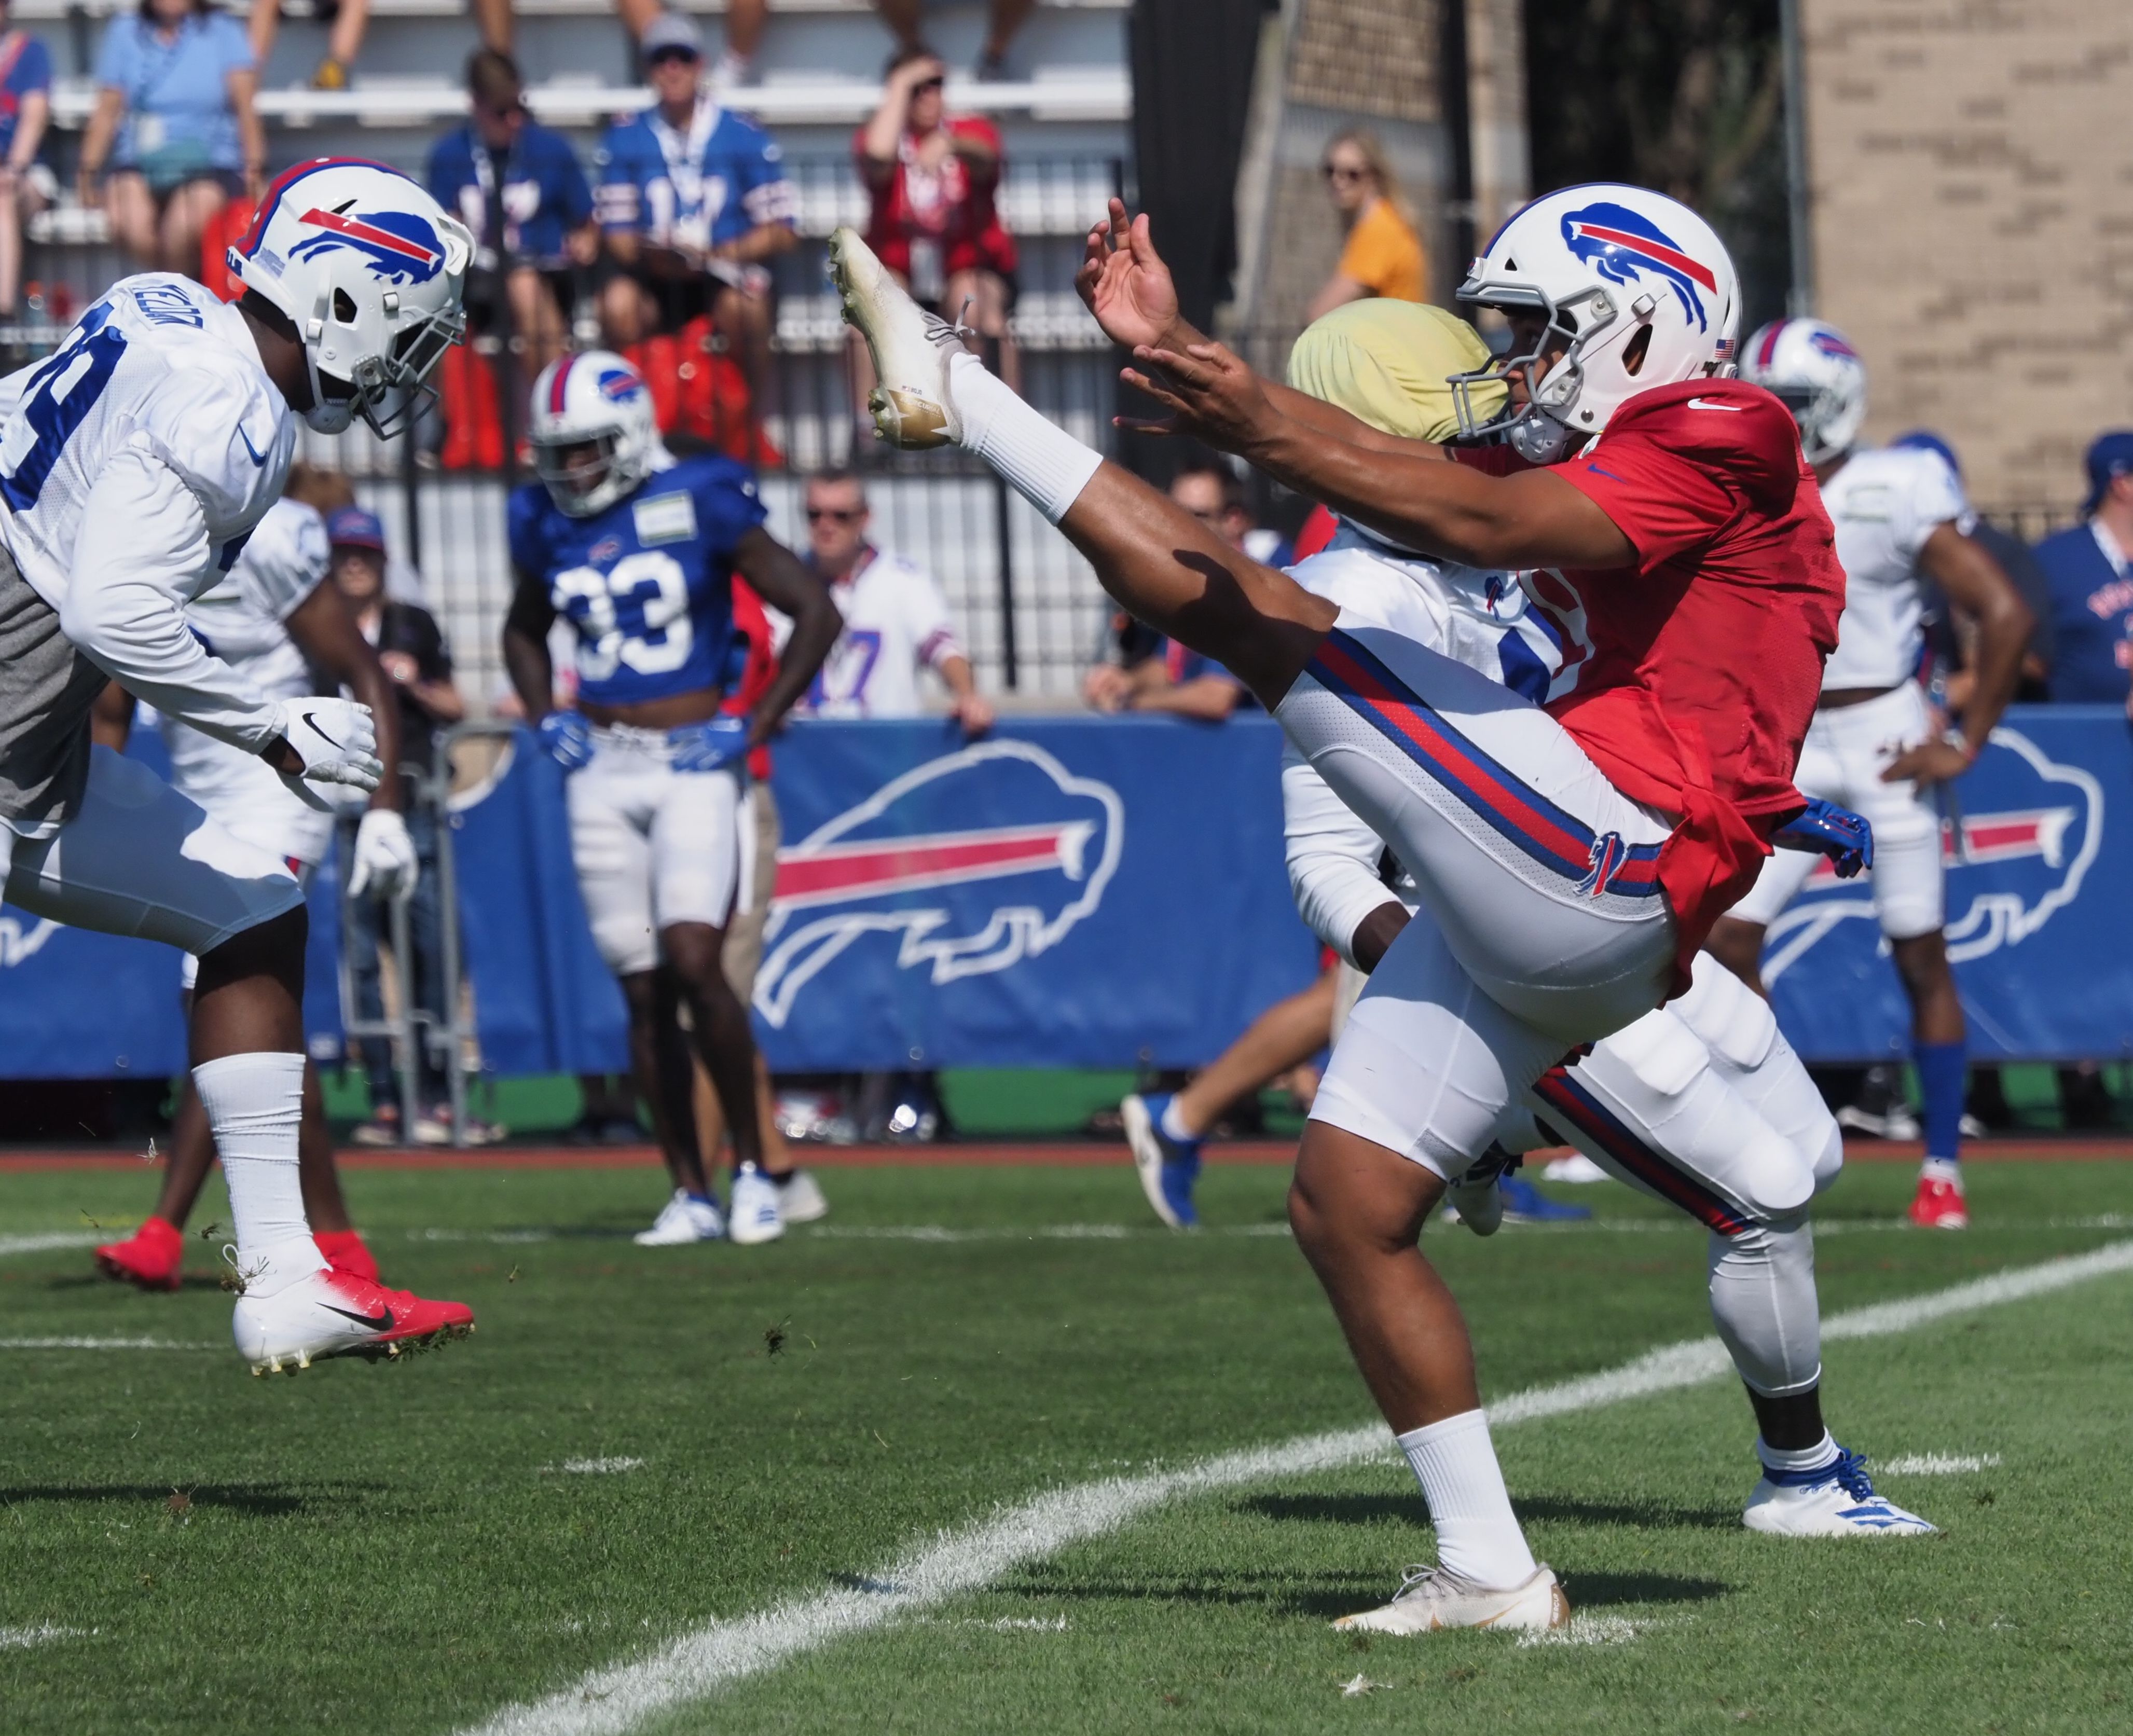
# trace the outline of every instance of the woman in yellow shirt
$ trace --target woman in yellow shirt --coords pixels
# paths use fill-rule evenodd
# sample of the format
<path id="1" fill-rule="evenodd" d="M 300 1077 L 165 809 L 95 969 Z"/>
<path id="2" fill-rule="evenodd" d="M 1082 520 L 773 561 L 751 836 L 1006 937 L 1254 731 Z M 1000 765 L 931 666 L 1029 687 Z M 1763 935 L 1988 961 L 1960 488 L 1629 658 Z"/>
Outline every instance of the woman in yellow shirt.
<path id="1" fill-rule="evenodd" d="M 1314 321 L 1344 303 L 1373 296 L 1418 302 L 1426 299 L 1426 261 L 1421 242 L 1380 142 L 1370 131 L 1351 130 L 1337 134 L 1327 146 L 1322 166 L 1330 195 L 1348 233 L 1336 269 L 1311 301 L 1307 317 Z"/>

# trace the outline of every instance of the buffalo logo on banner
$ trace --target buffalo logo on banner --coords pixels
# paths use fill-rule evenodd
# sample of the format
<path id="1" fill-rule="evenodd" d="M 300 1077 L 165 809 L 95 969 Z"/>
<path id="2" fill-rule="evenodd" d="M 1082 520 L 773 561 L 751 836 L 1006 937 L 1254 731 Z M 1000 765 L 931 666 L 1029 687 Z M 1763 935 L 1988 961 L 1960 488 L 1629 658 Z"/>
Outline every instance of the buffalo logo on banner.
<path id="1" fill-rule="evenodd" d="M 1985 956 L 2029 939 L 2076 898 L 2101 847 L 2104 809 L 2101 785 L 2087 770 L 2050 760 L 2026 735 L 2004 727 L 1992 732 L 1996 790 L 2005 791 L 2012 771 L 2029 796 L 2019 805 L 2005 805 L 2002 794 L 1991 811 L 1943 810 L 1943 858 L 1948 873 L 1945 934 L 1948 958 L 1957 963 Z M 1763 973 L 1773 983 L 1844 921 L 1876 917 L 1867 881 L 1840 882 L 1827 863 L 1818 864 L 1800 897 L 1769 926 Z"/>
<path id="2" fill-rule="evenodd" d="M 1124 802 L 1110 785 L 1072 775 L 1052 755 L 1026 742 L 993 741 L 971 746 L 912 768 L 779 853 L 778 878 L 753 1004 L 773 1027 L 784 1027 L 802 991 L 850 949 L 864 942 L 893 946 L 898 969 L 926 970 L 935 985 L 1007 969 L 1057 945 L 1077 923 L 1096 911 L 1118 863 L 1124 841 Z M 984 814 L 993 824 L 956 830 L 953 816 Z"/>
<path id="3" fill-rule="evenodd" d="M 26 921 L 12 915 L 0 916 L 0 969 L 17 966 L 38 953 L 48 940 L 59 931 L 60 925 L 48 919 L 31 919 Z"/>

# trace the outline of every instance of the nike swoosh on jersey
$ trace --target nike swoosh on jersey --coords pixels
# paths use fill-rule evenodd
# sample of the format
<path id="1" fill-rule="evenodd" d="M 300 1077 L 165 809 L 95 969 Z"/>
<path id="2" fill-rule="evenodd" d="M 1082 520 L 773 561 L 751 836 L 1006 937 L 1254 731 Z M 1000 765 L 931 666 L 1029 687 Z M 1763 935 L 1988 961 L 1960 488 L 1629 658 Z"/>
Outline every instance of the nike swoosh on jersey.
<path id="1" fill-rule="evenodd" d="M 249 440 L 248 435 L 241 422 L 237 426 L 239 435 L 256 466 L 262 468 L 267 461 L 267 454 L 257 450 Z"/>
<path id="2" fill-rule="evenodd" d="M 391 1330 L 395 1324 L 395 1318 L 389 1307 L 382 1307 L 375 1317 L 321 1303 L 328 1310 L 365 1327 L 381 1332 Z"/>
<path id="3" fill-rule="evenodd" d="M 1737 413 L 1744 411 L 1746 406 L 1730 404 L 1697 397 L 1692 397 L 1686 402 L 1686 407 L 1693 410 L 1714 410 Z"/>

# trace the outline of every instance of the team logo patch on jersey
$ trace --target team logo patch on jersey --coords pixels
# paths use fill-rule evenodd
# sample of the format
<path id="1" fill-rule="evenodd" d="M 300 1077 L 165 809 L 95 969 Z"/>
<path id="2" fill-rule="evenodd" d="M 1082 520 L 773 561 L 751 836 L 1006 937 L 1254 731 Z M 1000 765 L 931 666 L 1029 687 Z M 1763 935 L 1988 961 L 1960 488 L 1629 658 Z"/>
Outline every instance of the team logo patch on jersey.
<path id="1" fill-rule="evenodd" d="M 1602 201 L 1567 214 L 1561 219 L 1561 234 L 1574 256 L 1592 265 L 1604 279 L 1626 286 L 1651 273 L 1669 283 L 1700 330 L 1707 329 L 1707 316 L 1701 291 L 1717 291 L 1715 272 L 1682 250 L 1668 235 L 1641 214 L 1617 203 Z"/>
<path id="2" fill-rule="evenodd" d="M 2105 808 L 2102 784 L 2084 767 L 2052 761 L 2025 733 L 2004 725 L 1994 731 L 1986 759 L 1999 790 L 2007 790 L 2010 773 L 2025 800 L 1944 815 L 1942 830 L 1943 865 L 1947 875 L 1946 950 L 1952 963 L 1978 959 L 2030 939 L 2077 898 L 2102 846 Z M 1839 881 L 1829 863 L 1821 863 L 1810 877 L 1800 897 L 1769 926 L 1763 976 L 1772 983 L 1853 921 L 1875 926 L 1856 932 L 1879 938 L 1875 910 L 1867 882 Z"/>
<path id="3" fill-rule="evenodd" d="M 941 757 L 903 773 L 779 854 L 777 881 L 753 1005 L 773 1027 L 783 1028 L 809 986 L 826 977 L 835 983 L 836 961 L 854 947 L 892 945 L 899 969 L 924 969 L 933 985 L 1003 971 L 1051 949 L 1099 907 L 1124 847 L 1124 801 L 1110 785 L 1073 775 L 1052 755 L 1028 743 L 993 740 Z M 997 816 L 997 822 L 972 830 L 961 822 L 970 813 Z"/>
<path id="4" fill-rule="evenodd" d="M 346 214 L 312 208 L 300 220 L 320 230 L 291 248 L 291 257 L 306 260 L 339 248 L 354 251 L 366 258 L 371 275 L 384 281 L 412 285 L 429 282 L 441 270 L 445 258 L 445 248 L 434 226 L 416 213 L 391 211 L 369 214 Z"/>

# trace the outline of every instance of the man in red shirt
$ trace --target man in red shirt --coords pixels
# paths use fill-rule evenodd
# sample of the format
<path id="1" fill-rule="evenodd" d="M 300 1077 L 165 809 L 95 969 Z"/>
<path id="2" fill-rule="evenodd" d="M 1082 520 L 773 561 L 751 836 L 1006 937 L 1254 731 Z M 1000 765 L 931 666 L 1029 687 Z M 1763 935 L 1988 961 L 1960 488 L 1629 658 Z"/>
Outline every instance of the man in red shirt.
<path id="1" fill-rule="evenodd" d="M 956 443 L 982 455 L 1076 543 L 1113 596 L 1153 627 L 1222 661 L 1254 690 L 1327 784 L 1396 847 L 1433 916 L 1393 938 L 1334 1055 L 1300 1152 L 1289 1214 L 1366 1379 L 1420 1480 L 1438 1532 L 1439 1565 L 1352 1624 L 1403 1633 L 1453 1626 L 1550 1627 L 1568 1618 L 1561 1587 L 1529 1552 L 1502 1487 L 1457 1307 L 1415 1244 L 1427 1213 L 1484 1156 L 1504 1110 L 1568 1049 L 1619 1031 L 1687 984 L 1686 961 L 1768 854 L 1768 838 L 1807 809 L 1789 781 L 1843 601 L 1830 527 L 1783 405 L 1728 377 L 1738 310 L 1733 267 L 1714 233 L 1685 206 L 1639 189 L 1601 185 L 1550 195 L 1519 214 L 1476 262 L 1461 297 L 1506 313 L 1514 352 L 1488 376 L 1511 387 L 1500 424 L 1500 449 L 1471 456 L 1381 434 L 1334 407 L 1269 382 L 1185 325 L 1143 219 L 1129 224 L 1121 204 L 1091 236 L 1081 286 L 1100 324 L 1150 371 L 1127 373 L 1189 429 L 1405 548 L 1479 567 L 1540 572 L 1532 589 L 1565 637 L 1565 661 L 1543 711 L 1437 652 L 1423 612 L 1359 617 L 1244 559 L 1161 496 L 1055 429 L 951 348 L 954 335 L 910 307 L 849 231 L 832 238 L 832 270 L 884 382 L 870 401 L 882 437 L 908 448 Z M 1803 1426 L 1778 1402 L 1764 1426 Z"/>

